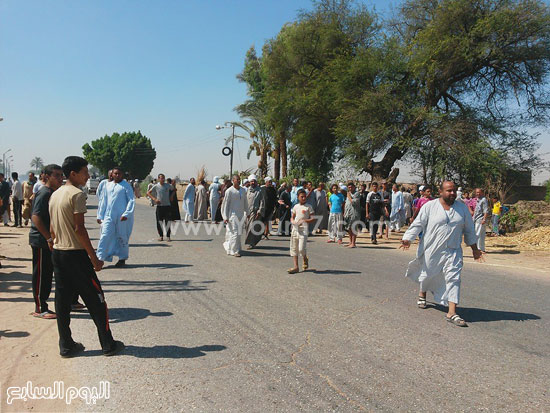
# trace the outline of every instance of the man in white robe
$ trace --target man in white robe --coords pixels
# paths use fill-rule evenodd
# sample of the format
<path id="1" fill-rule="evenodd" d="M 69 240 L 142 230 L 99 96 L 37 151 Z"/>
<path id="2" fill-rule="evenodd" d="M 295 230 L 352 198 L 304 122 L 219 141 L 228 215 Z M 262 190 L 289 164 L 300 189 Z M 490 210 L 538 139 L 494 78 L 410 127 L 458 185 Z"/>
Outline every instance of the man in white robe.
<path id="1" fill-rule="evenodd" d="M 403 194 L 398 188 L 397 184 L 393 184 L 392 189 L 391 209 L 390 220 L 390 230 L 399 232 L 405 220 L 405 208 Z"/>
<path id="2" fill-rule="evenodd" d="M 436 302 L 448 306 L 446 320 L 458 326 L 465 327 L 466 323 L 456 312 L 456 308 L 459 302 L 460 291 L 461 273 L 463 267 L 462 238 L 472 249 L 475 261 L 482 261 L 482 253 L 477 247 L 477 239 L 471 214 L 463 202 L 456 202 L 456 186 L 453 182 L 445 181 L 440 188 L 440 198 L 430 201 L 423 206 L 417 217 L 403 236 L 400 248 L 406 250 L 422 231 L 423 233 L 418 249 L 416 259 L 410 262 L 407 271 L 406 276 L 421 284 L 417 305 L 421 308 L 426 308 L 426 291 L 432 291 Z"/>
<path id="3" fill-rule="evenodd" d="M 264 228 L 262 220 L 265 214 L 266 198 L 265 189 L 259 186 L 258 184 L 256 175 L 252 174 L 248 178 L 250 185 L 247 192 L 247 203 L 248 207 L 247 214 L 246 230 L 247 234 L 245 242 L 248 246 L 247 249 L 253 249 L 260 241 L 264 232 Z"/>
<path id="4" fill-rule="evenodd" d="M 477 239 L 477 243 L 478 249 L 485 253 L 486 225 L 489 213 L 489 209 L 488 202 L 483 189 L 477 188 L 475 191 L 477 201 L 473 216 L 475 228 Z"/>
<path id="5" fill-rule="evenodd" d="M 195 205 L 195 198 L 196 194 L 195 185 L 195 179 L 191 177 L 189 185 L 186 188 L 184 194 L 182 207 L 184 214 L 184 222 L 189 222 L 193 220 Z"/>
<path id="6" fill-rule="evenodd" d="M 98 211 L 98 220 L 102 222 L 100 239 L 98 244 L 97 255 L 100 260 L 111 262 L 114 256 L 118 256 L 119 260 L 115 267 L 123 267 L 129 256 L 129 241 L 133 226 L 135 204 L 134 191 L 131 185 L 127 181 L 123 179 L 123 173 L 121 169 L 117 167 L 112 169 L 112 181 L 106 184 L 101 193 L 101 207 Z"/>
<path id="7" fill-rule="evenodd" d="M 108 173 L 107 178 L 103 179 L 98 185 L 97 189 L 96 190 L 96 196 L 98 200 L 98 207 L 97 212 L 98 210 L 98 213 L 101 208 L 102 196 L 104 190 L 107 183 L 112 181 L 113 180 L 112 175 L 112 170 L 109 170 Z M 100 220 L 98 215 L 97 220 L 98 218 L 98 224 Z"/>
<path id="8" fill-rule="evenodd" d="M 220 198 L 221 185 L 219 183 L 219 177 L 215 176 L 211 185 L 210 185 L 208 190 L 209 194 L 211 221 L 215 222 L 216 213 L 217 211 Z"/>
<path id="9" fill-rule="evenodd" d="M 208 203 L 208 197 L 206 187 L 206 183 L 203 179 L 199 184 L 196 189 L 196 194 L 194 210 L 194 219 L 198 221 L 203 221 L 207 219 Z"/>
<path id="10" fill-rule="evenodd" d="M 240 187 L 240 177 L 237 175 L 233 175 L 233 186 L 229 188 L 225 191 L 224 199 L 221 207 L 222 217 L 226 226 L 226 232 L 225 241 L 223 245 L 228 255 L 240 257 L 241 247 L 241 237 L 244 230 L 244 224 L 246 219 L 247 203 L 247 191 L 242 187 Z"/>

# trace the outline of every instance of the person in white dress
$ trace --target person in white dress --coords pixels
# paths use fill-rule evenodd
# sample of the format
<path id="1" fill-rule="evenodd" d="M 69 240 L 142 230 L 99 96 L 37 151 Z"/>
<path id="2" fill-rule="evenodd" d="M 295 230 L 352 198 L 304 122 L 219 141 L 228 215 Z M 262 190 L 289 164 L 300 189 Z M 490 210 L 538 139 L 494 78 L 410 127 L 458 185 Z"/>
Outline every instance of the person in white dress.
<path id="1" fill-rule="evenodd" d="M 463 267 L 462 238 L 472 249 L 474 259 L 479 262 L 483 261 L 482 253 L 477 247 L 477 239 L 471 214 L 465 204 L 461 202 L 455 202 L 456 198 L 457 187 L 453 182 L 445 181 L 440 188 L 440 198 L 430 201 L 423 206 L 417 217 L 403 236 L 400 248 L 407 250 L 412 242 L 423 232 L 415 260 L 410 262 L 405 276 L 412 279 L 420 284 L 420 290 L 417 305 L 421 308 L 426 308 L 426 291 L 432 291 L 435 301 L 449 308 L 445 319 L 457 326 L 466 327 L 466 323 L 456 312 L 460 296 L 461 271 Z"/>
<path id="2" fill-rule="evenodd" d="M 241 246 L 241 239 L 246 219 L 246 214 L 248 209 L 247 202 L 247 193 L 245 189 L 240 186 L 240 177 L 237 175 L 233 175 L 233 186 L 227 189 L 222 204 L 222 217 L 226 226 L 226 232 L 225 241 L 223 245 L 227 254 L 240 258 Z"/>

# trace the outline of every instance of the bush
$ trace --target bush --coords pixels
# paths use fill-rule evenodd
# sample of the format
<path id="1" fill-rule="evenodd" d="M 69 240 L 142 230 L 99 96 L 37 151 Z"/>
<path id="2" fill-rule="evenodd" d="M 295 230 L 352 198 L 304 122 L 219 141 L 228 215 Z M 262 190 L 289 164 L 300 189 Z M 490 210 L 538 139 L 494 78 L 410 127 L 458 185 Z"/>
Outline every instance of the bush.
<path id="1" fill-rule="evenodd" d="M 550 179 L 546 181 L 546 192 L 545 201 L 549 203 L 550 203 Z"/>

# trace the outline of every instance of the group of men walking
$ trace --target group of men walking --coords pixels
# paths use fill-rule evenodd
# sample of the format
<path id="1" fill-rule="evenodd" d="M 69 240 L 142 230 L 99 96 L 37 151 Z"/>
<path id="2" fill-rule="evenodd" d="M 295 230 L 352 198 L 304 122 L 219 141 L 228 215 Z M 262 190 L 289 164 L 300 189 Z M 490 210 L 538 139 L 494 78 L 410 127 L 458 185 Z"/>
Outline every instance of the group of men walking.
<path id="1" fill-rule="evenodd" d="M 327 194 L 322 183 L 315 190 L 310 182 L 281 186 L 278 192 L 269 176 L 261 187 L 255 175 L 250 175 L 241 187 L 241 177 L 234 175 L 231 182 L 220 183 L 218 178 L 204 191 L 191 180 L 184 194 L 184 221 L 203 216 L 195 214 L 195 206 L 210 205 L 212 222 L 223 220 L 227 229 L 223 246 L 228 255 L 241 257 L 242 242 L 252 250 L 262 238 L 269 235 L 269 225 L 278 209 L 280 235 L 290 234 L 290 252 L 295 264 L 288 272 L 292 274 L 299 272 L 298 257 L 303 256 L 303 270 L 308 268 L 307 244 L 309 234 L 328 229 L 328 242 L 342 243 L 344 231 L 349 235 L 348 247 L 355 248 L 357 237 L 362 228 L 368 228 L 374 244 L 378 232 L 394 230 L 399 232 L 405 223 L 410 224 L 401 241 L 401 248 L 407 249 L 416 238 L 421 239 L 416 257 L 409 265 L 406 275 L 420 284 L 417 307 L 427 308 L 426 293 L 431 290 L 437 302 L 448 306 L 447 320 L 458 326 L 466 326 L 466 322 L 456 313 L 460 295 L 460 278 L 463 265 L 462 238 L 472 248 L 474 259 L 481 261 L 484 248 L 485 226 L 488 220 L 488 203 L 481 189 L 476 189 L 476 203 L 473 209 L 469 199 L 464 199 L 453 182 L 443 182 L 439 189 L 440 197 L 432 200 L 432 188 L 422 185 L 416 198 L 394 184 L 390 194 L 386 183 L 380 192 L 376 182 L 371 183 L 370 192 L 364 184 L 358 191 L 353 181 L 345 185 L 333 185 Z M 66 158 L 62 166 L 53 164 L 45 166 L 37 192 L 27 184 L 21 187 L 22 192 L 32 194 L 29 241 L 33 255 L 33 294 L 35 302 L 34 317 L 58 320 L 60 354 L 64 357 L 72 357 L 84 349 L 83 345 L 74 341 L 69 327 L 70 312 L 85 307 L 77 301 L 80 295 L 95 322 L 104 355 L 112 355 L 124 348 L 124 343 L 112 339 L 105 300 L 96 272 L 101 270 L 105 262 L 119 257 L 115 267 L 124 267 L 129 256 L 129 240 L 133 227 L 135 204 L 135 189 L 124 178 L 124 171 L 118 167 L 113 168 L 97 189 L 98 201 L 97 222 L 101 224 L 101 234 L 96 253 L 91 243 L 84 222 L 86 195 L 81 189 L 89 178 L 86 160 L 75 156 Z M 146 193 L 157 207 L 156 218 L 160 239 L 166 236 L 170 241 L 170 225 L 174 208 L 179 212 L 175 187 L 160 173 L 157 182 Z M 51 291 L 53 274 L 56 282 L 55 313 L 48 308 L 47 300 Z M 4 199 L 4 179 L 0 174 L 0 199 Z M 68 182 L 63 186 L 63 176 Z M 206 194 L 210 197 L 204 204 Z"/>

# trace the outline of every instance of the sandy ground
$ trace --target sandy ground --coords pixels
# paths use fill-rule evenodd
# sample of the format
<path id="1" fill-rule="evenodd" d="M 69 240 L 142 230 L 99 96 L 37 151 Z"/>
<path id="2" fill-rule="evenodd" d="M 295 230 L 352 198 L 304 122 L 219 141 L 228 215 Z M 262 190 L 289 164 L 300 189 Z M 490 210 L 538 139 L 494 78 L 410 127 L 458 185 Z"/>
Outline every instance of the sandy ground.
<path id="1" fill-rule="evenodd" d="M 0 412 L 31 411 L 43 411 L 47 412 L 74 411 L 76 406 L 69 406 L 62 400 L 40 400 L 14 401 L 11 405 L 7 404 L 7 389 L 11 386 L 26 386 L 29 380 L 33 386 L 53 386 L 54 381 L 63 380 L 66 386 L 78 386 L 78 377 L 70 367 L 71 361 L 59 358 L 57 340 L 57 328 L 55 320 L 46 320 L 33 317 L 29 314 L 34 310 L 31 281 L 32 265 L 32 256 L 28 241 L 28 228 L 21 229 L 1 226 L 0 231 L 0 251 L 2 266 L 0 272 L 0 351 L 3 356 L 0 362 L 2 374 L 1 383 Z M 50 306 L 53 311 L 53 292 Z"/>
<path id="2" fill-rule="evenodd" d="M 29 380 L 35 386 L 52 386 L 55 381 L 60 380 L 64 382 L 66 387 L 80 385 L 78 372 L 70 359 L 66 360 L 60 358 L 58 354 L 56 321 L 35 318 L 30 315 L 34 308 L 31 283 L 31 250 L 28 244 L 28 228 L 19 229 L 1 226 L 0 231 L 0 258 L 3 266 L 0 270 L 0 351 L 3 356 L 0 362 L 1 377 L 0 412 L 27 411 L 78 411 L 78 404 L 67 405 L 64 400 L 35 400 L 19 401 L 7 406 L 6 399 L 7 388 L 11 386 L 25 386 Z M 524 276 L 549 277 L 550 251 L 521 251 L 497 239 L 488 239 L 488 253 L 484 265 L 502 268 L 502 272 L 510 272 Z M 398 248 L 401 234 L 391 234 L 389 241 L 385 239 L 379 241 L 379 246 Z M 369 245 L 370 241 L 368 233 L 360 235 L 359 244 Z M 417 248 L 413 248 L 405 254 L 413 256 Z M 465 265 L 479 265 L 467 259 Z M 465 250 L 465 257 L 471 257 L 471 251 Z M 143 197 L 137 202 L 147 204 Z M 50 301 L 53 310 L 53 292 Z"/>

